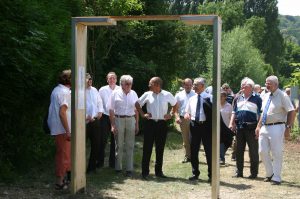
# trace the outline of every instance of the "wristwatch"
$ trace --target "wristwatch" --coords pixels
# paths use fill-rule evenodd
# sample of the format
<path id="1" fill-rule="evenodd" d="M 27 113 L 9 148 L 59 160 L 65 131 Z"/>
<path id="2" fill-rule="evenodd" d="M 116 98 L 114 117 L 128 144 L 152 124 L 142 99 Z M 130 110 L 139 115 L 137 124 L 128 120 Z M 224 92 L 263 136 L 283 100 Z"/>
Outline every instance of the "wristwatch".
<path id="1" fill-rule="evenodd" d="M 288 125 L 287 123 L 286 128 L 291 128 L 291 125 Z"/>

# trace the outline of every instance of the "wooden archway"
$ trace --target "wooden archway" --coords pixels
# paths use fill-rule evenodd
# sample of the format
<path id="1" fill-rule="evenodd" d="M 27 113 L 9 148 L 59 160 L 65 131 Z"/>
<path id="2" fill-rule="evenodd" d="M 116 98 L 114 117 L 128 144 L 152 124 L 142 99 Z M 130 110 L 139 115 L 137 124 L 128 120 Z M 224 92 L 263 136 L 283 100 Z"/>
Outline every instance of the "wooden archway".
<path id="1" fill-rule="evenodd" d="M 161 21 L 171 20 L 176 21 L 181 21 L 187 25 L 213 25 L 213 88 L 220 88 L 221 78 L 220 79 L 221 45 L 221 26 L 222 22 L 219 16 L 213 15 L 153 15 L 151 16 L 109 16 L 87 17 L 76 17 L 72 18 L 72 118 L 72 155 L 72 170 L 71 193 L 75 194 L 79 190 L 85 189 L 86 185 L 86 173 L 85 139 L 85 83 L 86 63 L 87 41 L 87 26 L 100 26 L 117 25 L 117 21 L 132 21 L 134 20 Z M 219 89 L 213 89 L 213 109 L 212 113 L 213 118 L 212 125 L 212 169 L 211 198 L 219 198 L 219 164 L 220 142 L 220 98 Z"/>

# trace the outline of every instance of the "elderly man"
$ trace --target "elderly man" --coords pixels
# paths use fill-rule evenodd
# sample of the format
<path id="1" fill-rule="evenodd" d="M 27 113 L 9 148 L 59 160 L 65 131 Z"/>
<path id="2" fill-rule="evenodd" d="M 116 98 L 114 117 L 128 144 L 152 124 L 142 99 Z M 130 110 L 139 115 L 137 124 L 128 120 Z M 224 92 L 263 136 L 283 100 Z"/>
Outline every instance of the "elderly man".
<path id="1" fill-rule="evenodd" d="M 111 126 L 111 130 L 115 136 L 116 144 L 116 160 L 115 169 L 118 173 L 122 171 L 123 151 L 125 148 L 126 173 L 126 176 L 131 177 L 133 170 L 133 153 L 134 149 L 135 137 L 138 131 L 138 114 L 135 108 L 135 104 L 138 99 L 138 97 L 135 91 L 131 89 L 133 81 L 133 78 L 129 75 L 123 75 L 120 79 L 120 84 L 122 89 L 118 89 L 113 92 L 110 100 L 109 107 Z"/>
<path id="2" fill-rule="evenodd" d="M 196 78 L 193 84 L 194 90 L 196 94 L 190 98 L 186 106 L 185 113 L 185 119 L 190 120 L 191 138 L 191 159 L 192 171 L 193 175 L 188 179 L 193 181 L 198 179 L 200 174 L 199 167 L 199 160 L 198 156 L 201 140 L 204 147 L 206 157 L 206 161 L 208 166 L 208 181 L 211 181 L 211 175 L 212 153 L 212 112 L 211 95 L 205 92 L 205 78 Z"/>
<path id="3" fill-rule="evenodd" d="M 232 177 L 243 177 L 244 159 L 244 154 L 246 143 L 247 143 L 249 148 L 250 164 L 250 171 L 251 175 L 247 178 L 252 179 L 257 178 L 259 162 L 258 149 L 258 139 L 255 134 L 255 129 L 257 124 L 260 117 L 260 113 L 262 101 L 260 97 L 253 92 L 254 84 L 253 80 L 247 77 L 242 80 L 241 85 L 242 89 L 242 93 L 234 102 L 233 106 L 233 110 L 230 122 L 229 128 L 233 131 L 237 130 L 236 138 L 237 142 L 236 161 L 236 174 Z"/>
<path id="4" fill-rule="evenodd" d="M 171 111 L 177 115 L 177 109 L 176 100 L 173 95 L 169 92 L 162 89 L 162 82 L 161 78 L 157 77 L 153 77 L 149 82 L 150 91 L 144 93 L 138 100 L 135 105 L 137 109 L 141 116 L 146 119 L 145 126 L 143 151 L 142 164 L 142 177 L 146 180 L 149 174 L 149 164 L 151 156 L 153 145 L 155 143 L 156 156 L 155 169 L 155 174 L 157 177 L 166 178 L 162 171 L 163 161 L 163 154 L 167 136 L 167 120 L 171 119 L 171 115 L 168 111 L 168 103 L 173 107 Z M 145 105 L 146 103 L 147 113 L 144 113 L 141 107 Z"/>
<path id="5" fill-rule="evenodd" d="M 185 151 L 185 156 L 183 161 L 181 162 L 184 163 L 190 162 L 191 158 L 190 141 L 190 121 L 186 119 L 184 119 L 186 104 L 187 106 L 188 101 L 195 93 L 192 89 L 192 80 L 188 78 L 186 78 L 183 83 L 183 88 L 185 89 L 181 91 L 175 95 L 175 98 L 179 107 L 179 113 L 180 117 L 176 118 L 176 121 L 180 126 L 181 131 L 183 140 L 183 144 Z"/>
<path id="6" fill-rule="evenodd" d="M 51 135 L 55 137 L 56 150 L 55 161 L 55 174 L 57 178 L 56 180 L 55 189 L 60 190 L 68 188 L 64 182 L 64 178 L 67 173 L 70 181 L 71 161 L 71 144 L 70 140 L 71 136 L 71 94 L 70 90 L 71 84 L 71 70 L 64 70 L 59 76 L 58 81 L 59 85 L 55 87 L 51 94 L 51 101 L 49 109 L 48 120 L 48 125 L 51 131 Z"/>
<path id="7" fill-rule="evenodd" d="M 96 171 L 96 167 L 97 161 L 99 157 L 101 143 L 101 136 L 103 133 L 101 132 L 100 119 L 102 116 L 103 110 L 103 106 L 101 98 L 96 88 L 92 86 L 93 81 L 91 76 L 87 72 L 86 77 L 86 129 L 87 135 L 90 140 L 91 148 L 89 160 L 87 169 L 87 173 L 94 172 Z"/>
<path id="8" fill-rule="evenodd" d="M 115 72 L 109 72 L 107 75 L 106 80 L 107 78 L 108 85 L 104 86 L 99 89 L 99 93 L 103 103 L 103 106 L 104 110 L 101 122 L 102 122 L 101 126 L 102 126 L 103 139 L 101 140 L 100 151 L 99 161 L 97 167 L 102 167 L 104 164 L 105 148 L 107 140 L 107 136 L 110 137 L 110 150 L 109 163 L 109 167 L 114 168 L 115 168 L 115 142 L 113 133 L 111 131 L 111 126 L 109 116 L 108 103 L 111 95 L 114 90 L 119 89 L 119 86 L 116 85 L 117 80 L 117 76 Z"/>
<path id="9" fill-rule="evenodd" d="M 266 78 L 266 87 L 270 92 L 264 96 L 262 105 L 263 115 L 260 120 L 255 131 L 257 136 L 259 136 L 259 150 L 266 172 L 266 178 L 263 180 L 266 182 L 270 182 L 274 185 L 278 185 L 281 184 L 281 174 L 283 155 L 283 140 L 284 136 L 288 139 L 290 136 L 290 132 L 293 119 L 295 115 L 294 108 L 288 96 L 278 88 L 278 78 L 275 76 L 270 76 Z M 273 154 L 271 158 L 270 152 Z"/>

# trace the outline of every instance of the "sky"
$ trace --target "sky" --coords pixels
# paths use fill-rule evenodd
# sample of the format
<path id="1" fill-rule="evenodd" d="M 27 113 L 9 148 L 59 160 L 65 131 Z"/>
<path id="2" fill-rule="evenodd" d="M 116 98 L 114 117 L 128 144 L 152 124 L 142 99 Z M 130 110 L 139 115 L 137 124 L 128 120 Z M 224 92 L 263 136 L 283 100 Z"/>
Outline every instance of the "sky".
<path id="1" fill-rule="evenodd" d="M 300 0 L 278 0 L 278 6 L 279 14 L 284 15 L 300 16 Z"/>

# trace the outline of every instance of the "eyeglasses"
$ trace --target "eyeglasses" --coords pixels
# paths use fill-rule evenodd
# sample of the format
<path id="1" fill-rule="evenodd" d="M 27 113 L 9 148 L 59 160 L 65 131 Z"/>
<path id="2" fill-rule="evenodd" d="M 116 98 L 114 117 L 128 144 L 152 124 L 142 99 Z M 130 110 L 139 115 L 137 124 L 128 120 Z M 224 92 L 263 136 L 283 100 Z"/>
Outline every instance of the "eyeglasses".
<path id="1" fill-rule="evenodd" d="M 124 85 L 129 86 L 133 85 L 132 84 L 132 83 L 127 82 L 125 83 L 124 84 Z"/>

